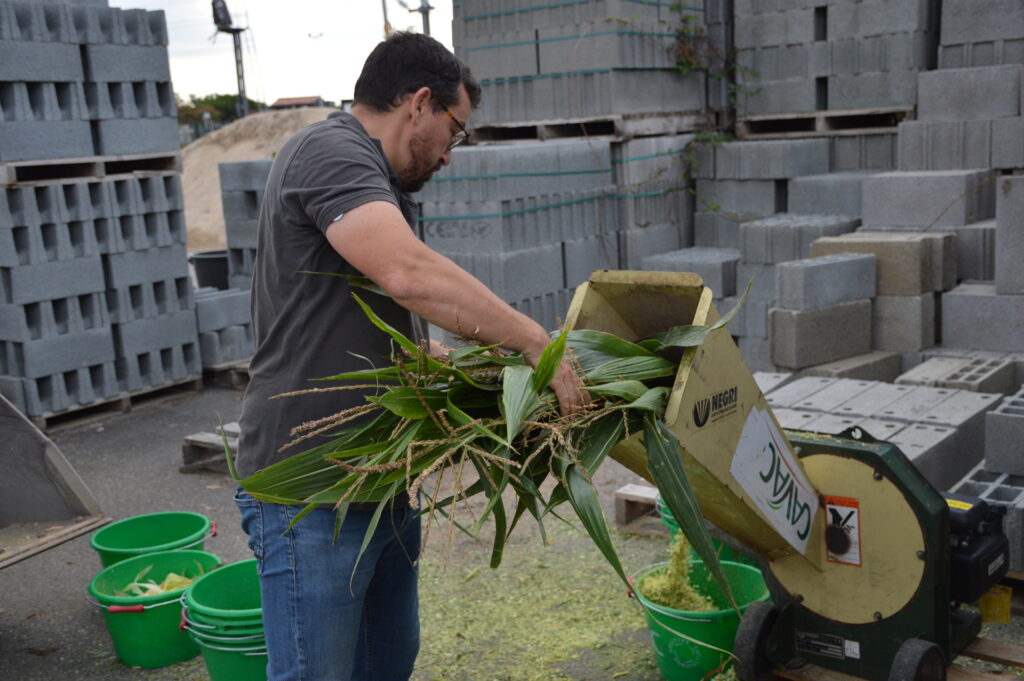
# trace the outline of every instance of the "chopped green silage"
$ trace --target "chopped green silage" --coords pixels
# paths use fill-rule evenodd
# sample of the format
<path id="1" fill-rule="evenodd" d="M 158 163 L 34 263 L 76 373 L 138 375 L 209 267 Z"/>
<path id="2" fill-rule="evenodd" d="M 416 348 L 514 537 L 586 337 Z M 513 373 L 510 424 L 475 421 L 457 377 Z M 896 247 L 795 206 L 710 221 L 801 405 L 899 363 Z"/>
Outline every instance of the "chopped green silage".
<path id="1" fill-rule="evenodd" d="M 456 541 L 445 564 L 440 543 L 429 547 L 421 563 L 421 613 L 422 647 L 413 678 L 417 681 L 550 681 L 555 679 L 657 681 L 659 677 L 642 611 L 613 575 L 577 520 L 572 527 L 557 522 L 549 524 L 549 545 L 543 547 L 537 537 L 517 532 L 509 542 L 516 545 L 500 570 L 477 569 L 485 558 L 471 541 Z M 630 566 L 639 567 L 663 560 L 665 539 L 616 533 L 614 538 L 621 557 Z"/>
<path id="2" fill-rule="evenodd" d="M 637 586 L 640 593 L 651 602 L 679 610 L 694 612 L 717 610 L 718 606 L 712 600 L 695 590 L 689 578 L 690 562 L 690 544 L 682 533 L 677 533 L 670 549 L 670 559 L 667 569 L 646 575 Z"/>

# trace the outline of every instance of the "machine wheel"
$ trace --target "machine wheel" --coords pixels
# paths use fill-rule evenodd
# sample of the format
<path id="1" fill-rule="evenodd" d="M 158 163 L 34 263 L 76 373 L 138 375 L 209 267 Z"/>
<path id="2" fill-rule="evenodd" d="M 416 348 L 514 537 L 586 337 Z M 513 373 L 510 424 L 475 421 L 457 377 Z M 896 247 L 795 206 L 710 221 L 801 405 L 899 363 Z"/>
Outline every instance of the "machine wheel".
<path id="1" fill-rule="evenodd" d="M 742 617 L 738 627 L 733 650 L 736 660 L 734 668 L 739 681 L 766 681 L 771 677 L 774 665 L 767 657 L 768 640 L 780 611 L 769 601 L 755 601 L 748 606 Z"/>
<path id="2" fill-rule="evenodd" d="M 939 646 L 931 642 L 916 638 L 906 640 L 899 649 L 894 659 L 890 670 L 889 681 L 946 681 L 946 664 L 943 653 Z"/>

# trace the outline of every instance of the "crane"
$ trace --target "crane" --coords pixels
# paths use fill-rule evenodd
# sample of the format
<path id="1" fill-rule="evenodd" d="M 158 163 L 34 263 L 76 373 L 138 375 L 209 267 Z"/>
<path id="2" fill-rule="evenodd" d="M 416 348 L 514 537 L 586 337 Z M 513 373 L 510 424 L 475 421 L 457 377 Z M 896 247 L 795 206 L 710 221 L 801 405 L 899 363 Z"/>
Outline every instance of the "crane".
<path id="1" fill-rule="evenodd" d="M 227 33 L 232 35 L 234 47 L 238 94 L 236 105 L 236 111 L 239 118 L 244 117 L 249 113 L 248 100 L 246 95 L 244 69 L 242 53 L 241 34 L 248 28 L 234 26 L 230 13 L 224 0 L 212 0 L 213 19 L 218 33 Z"/>

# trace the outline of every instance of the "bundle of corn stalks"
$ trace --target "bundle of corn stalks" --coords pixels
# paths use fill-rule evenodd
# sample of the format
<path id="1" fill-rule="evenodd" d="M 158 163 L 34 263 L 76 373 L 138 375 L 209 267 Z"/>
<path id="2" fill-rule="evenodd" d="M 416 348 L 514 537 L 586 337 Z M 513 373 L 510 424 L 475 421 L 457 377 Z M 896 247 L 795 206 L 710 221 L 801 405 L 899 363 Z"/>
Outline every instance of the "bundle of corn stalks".
<path id="1" fill-rule="evenodd" d="M 594 329 L 559 332 L 533 369 L 521 355 L 504 353 L 498 347 L 465 346 L 439 359 L 385 323 L 357 296 L 353 295 L 369 319 L 395 341 L 390 365 L 318 379 L 332 385 L 285 395 L 373 387 L 379 388 L 366 404 L 297 427 L 290 448 L 318 436 L 327 440 L 238 482 L 249 493 L 262 501 L 307 505 L 296 521 L 318 505 L 334 504 L 337 512 L 336 533 L 340 531 L 351 502 L 379 502 L 363 543 L 365 547 L 386 504 L 405 490 L 413 507 L 446 515 L 469 535 L 478 536 L 489 518 L 494 520 L 490 566 L 498 567 L 509 534 L 526 513 L 536 520 L 544 537 L 543 519 L 568 500 L 590 536 L 622 581 L 630 584 L 612 543 L 609 529 L 591 477 L 615 445 L 631 433 L 642 432 L 651 476 L 680 526 L 725 593 L 730 592 L 683 466 L 678 440 L 663 422 L 664 408 L 678 369 L 679 348 L 696 346 L 730 322 L 744 300 L 712 326 L 682 326 L 633 342 Z M 562 418 L 549 384 L 564 356 L 570 358 L 594 400 L 589 411 Z M 456 503 L 480 494 L 487 500 L 472 526 L 458 524 L 453 515 Z M 518 501 L 509 518 L 501 495 L 510 488 Z M 448 474 L 454 478 L 454 491 L 443 497 L 441 482 Z M 547 496 L 540 489 L 550 475 L 556 484 Z"/>

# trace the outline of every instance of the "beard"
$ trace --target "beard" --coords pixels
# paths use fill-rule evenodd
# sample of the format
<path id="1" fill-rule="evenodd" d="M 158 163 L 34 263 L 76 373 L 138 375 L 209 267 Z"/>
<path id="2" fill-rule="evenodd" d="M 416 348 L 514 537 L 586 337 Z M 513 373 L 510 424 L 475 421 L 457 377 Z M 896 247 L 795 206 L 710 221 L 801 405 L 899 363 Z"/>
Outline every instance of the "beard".
<path id="1" fill-rule="evenodd" d="M 410 162 L 407 168 L 398 174 L 400 188 L 407 193 L 414 193 L 420 190 L 442 166 L 442 160 L 434 158 L 427 140 L 422 137 L 413 137 L 410 143 Z"/>

